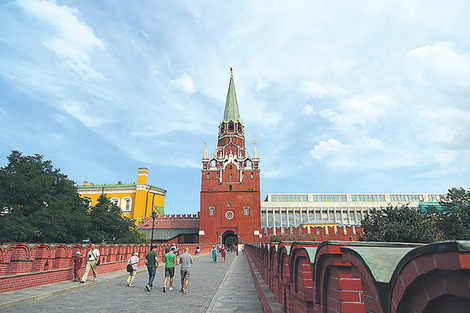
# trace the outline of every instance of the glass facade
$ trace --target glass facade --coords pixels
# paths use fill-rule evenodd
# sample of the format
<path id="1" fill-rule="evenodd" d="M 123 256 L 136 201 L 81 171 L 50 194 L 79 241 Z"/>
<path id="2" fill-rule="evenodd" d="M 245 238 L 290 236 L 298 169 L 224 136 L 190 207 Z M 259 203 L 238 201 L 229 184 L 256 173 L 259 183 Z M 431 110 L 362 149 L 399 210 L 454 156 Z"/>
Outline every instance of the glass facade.
<path id="1" fill-rule="evenodd" d="M 440 201 L 445 195 L 441 194 L 309 194 L 299 195 L 277 194 L 270 194 L 261 205 L 261 227 L 297 227 L 304 223 L 319 220 L 336 223 L 340 225 L 360 225 L 361 221 L 368 212 L 373 208 L 378 209 L 390 205 L 397 205 L 401 202 L 405 202 L 409 203 L 410 207 L 417 207 L 424 203 Z"/>

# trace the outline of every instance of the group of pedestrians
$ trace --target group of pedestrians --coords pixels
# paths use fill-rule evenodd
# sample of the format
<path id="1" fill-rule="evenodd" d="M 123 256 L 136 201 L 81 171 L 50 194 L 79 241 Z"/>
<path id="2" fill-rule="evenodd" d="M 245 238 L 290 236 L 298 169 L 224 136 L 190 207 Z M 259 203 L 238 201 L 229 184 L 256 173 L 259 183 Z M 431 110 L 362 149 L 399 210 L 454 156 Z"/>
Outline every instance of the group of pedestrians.
<path id="1" fill-rule="evenodd" d="M 164 254 L 165 268 L 165 274 L 162 291 L 166 294 L 168 282 L 169 281 L 168 291 L 173 291 L 173 283 L 175 272 L 175 267 L 178 263 L 181 264 L 181 268 L 180 272 L 181 278 L 181 292 L 186 293 L 188 292 L 187 288 L 189 283 L 190 271 L 190 265 L 193 264 L 193 257 L 189 253 L 189 248 L 185 248 L 185 253 L 181 255 L 178 260 L 176 252 L 178 252 L 177 247 L 173 246 Z M 146 285 L 146 289 L 149 293 L 153 288 L 153 282 L 156 274 L 156 270 L 159 264 L 156 250 L 156 246 L 152 246 L 151 251 L 147 253 L 144 262 L 147 267 L 149 277 L 148 284 Z M 130 264 L 131 260 L 130 258 L 128 262 Z"/>
<path id="2" fill-rule="evenodd" d="M 175 273 L 175 266 L 181 264 L 180 274 L 181 276 L 181 292 L 188 293 L 188 288 L 190 273 L 190 268 L 193 263 L 193 257 L 189 252 L 189 248 L 185 248 L 184 253 L 178 258 L 179 251 L 175 245 L 166 247 L 164 256 L 165 268 L 165 276 L 162 291 L 165 293 L 173 290 L 173 281 Z M 93 275 L 93 281 L 97 282 L 97 271 L 96 267 L 100 261 L 100 253 L 94 244 L 91 244 L 90 249 L 87 254 L 87 258 L 84 275 L 80 279 L 79 271 L 83 263 L 83 259 L 80 252 L 76 252 L 73 271 L 74 275 L 74 282 L 78 282 L 85 283 L 91 268 Z M 153 284 L 157 269 L 159 265 L 157 250 L 157 246 L 152 246 L 150 251 L 145 256 L 144 262 L 147 267 L 149 278 L 146 289 L 149 293 L 153 288 Z M 127 281 L 128 287 L 133 287 L 136 275 L 138 263 L 140 259 L 137 251 L 128 259 L 128 271 L 129 275 Z M 225 263 L 225 249 L 222 255 Z M 199 245 L 196 252 L 200 252 Z M 167 290 L 168 280 L 169 285 Z"/>
<path id="3" fill-rule="evenodd" d="M 88 277 L 90 269 L 92 270 L 93 274 L 93 281 L 96 282 L 97 280 L 97 271 L 96 266 L 100 264 L 100 253 L 94 244 L 91 244 L 90 249 L 87 254 L 87 259 L 85 268 L 85 272 L 82 278 L 80 278 L 79 273 L 80 268 L 81 268 L 83 263 L 83 259 L 80 252 L 77 250 L 74 260 L 74 264 L 73 271 L 74 277 L 73 281 L 76 282 L 85 283 Z"/>
<path id="4" fill-rule="evenodd" d="M 226 262 L 226 257 L 227 247 L 224 245 L 218 247 L 215 245 L 213 245 L 211 251 L 212 259 L 213 263 L 215 263 L 217 262 L 217 258 L 219 255 L 220 252 L 221 262 Z"/>

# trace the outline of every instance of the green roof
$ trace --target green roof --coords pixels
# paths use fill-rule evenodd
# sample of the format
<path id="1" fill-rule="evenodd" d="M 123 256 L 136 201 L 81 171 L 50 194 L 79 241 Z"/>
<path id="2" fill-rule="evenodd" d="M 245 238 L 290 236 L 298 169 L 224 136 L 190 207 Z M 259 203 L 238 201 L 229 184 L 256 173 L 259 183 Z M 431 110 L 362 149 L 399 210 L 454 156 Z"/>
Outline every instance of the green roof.
<path id="1" fill-rule="evenodd" d="M 238 105 L 233 77 L 230 77 L 229 87 L 228 89 L 225 107 L 223 120 L 224 122 L 228 122 L 231 120 L 235 122 L 239 122 L 240 121 L 239 110 Z"/>

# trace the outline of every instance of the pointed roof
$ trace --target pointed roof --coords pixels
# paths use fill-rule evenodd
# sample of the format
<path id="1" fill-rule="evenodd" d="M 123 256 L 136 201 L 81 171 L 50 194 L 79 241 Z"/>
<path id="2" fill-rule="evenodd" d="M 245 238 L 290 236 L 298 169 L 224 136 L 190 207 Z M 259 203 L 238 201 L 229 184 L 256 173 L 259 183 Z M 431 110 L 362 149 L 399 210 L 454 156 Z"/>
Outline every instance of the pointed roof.
<path id="1" fill-rule="evenodd" d="M 254 148 L 254 154 L 253 159 L 259 159 L 259 158 L 256 145 L 256 141 L 253 141 L 254 145 L 255 145 Z"/>
<path id="2" fill-rule="evenodd" d="M 233 79 L 233 75 L 232 68 L 231 69 L 231 75 L 227 95 L 224 113 L 223 122 L 227 122 L 231 120 L 235 122 L 239 122 L 240 120 L 238 104 L 236 94 L 235 87 Z"/>
<path id="3" fill-rule="evenodd" d="M 208 160 L 209 158 L 208 156 L 207 143 L 203 143 L 205 144 L 205 149 L 203 157 L 203 160 Z"/>

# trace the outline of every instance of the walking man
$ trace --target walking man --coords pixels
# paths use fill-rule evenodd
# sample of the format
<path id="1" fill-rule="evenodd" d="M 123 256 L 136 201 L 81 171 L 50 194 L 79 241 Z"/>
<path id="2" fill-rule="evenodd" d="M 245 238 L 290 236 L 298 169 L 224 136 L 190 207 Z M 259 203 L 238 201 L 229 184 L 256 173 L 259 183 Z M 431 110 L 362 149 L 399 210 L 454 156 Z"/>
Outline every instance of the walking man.
<path id="1" fill-rule="evenodd" d="M 185 248 L 185 253 L 180 256 L 180 260 L 181 268 L 180 272 L 181 274 L 181 287 L 182 285 L 181 291 L 184 293 L 188 293 L 187 289 L 189 281 L 190 271 L 190 265 L 193 264 L 193 258 L 189 253 L 189 248 Z"/>
<path id="2" fill-rule="evenodd" d="M 81 283 L 85 283 L 87 279 L 90 268 L 93 272 L 93 281 L 96 282 L 97 280 L 97 271 L 96 266 L 99 261 L 100 253 L 98 249 L 96 248 L 95 244 L 91 244 L 90 249 L 90 250 L 87 255 L 88 259 L 86 265 L 85 272 L 81 280 L 80 281 Z"/>
<path id="3" fill-rule="evenodd" d="M 174 272 L 175 268 L 175 264 L 177 264 L 177 259 L 175 253 L 175 249 L 176 248 L 172 247 L 169 252 L 165 254 L 165 274 L 163 290 L 164 294 L 166 291 L 166 287 L 168 279 L 169 276 L 170 278 L 170 282 L 169 291 L 173 290 L 172 286 L 173 282 Z"/>
<path id="4" fill-rule="evenodd" d="M 157 268 L 159 264 L 157 258 L 157 251 L 156 253 L 157 248 L 156 246 L 152 246 L 151 251 L 148 252 L 145 258 L 144 262 L 146 265 L 148 270 L 149 278 L 148 284 L 146 286 L 147 291 L 150 292 L 153 288 L 153 283 L 156 273 L 156 268 Z"/>

